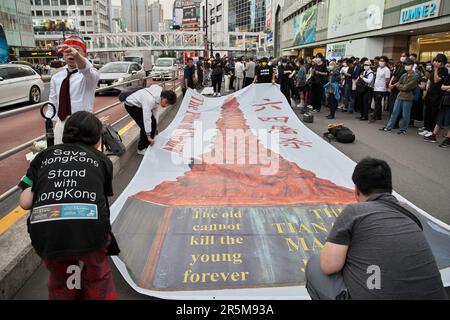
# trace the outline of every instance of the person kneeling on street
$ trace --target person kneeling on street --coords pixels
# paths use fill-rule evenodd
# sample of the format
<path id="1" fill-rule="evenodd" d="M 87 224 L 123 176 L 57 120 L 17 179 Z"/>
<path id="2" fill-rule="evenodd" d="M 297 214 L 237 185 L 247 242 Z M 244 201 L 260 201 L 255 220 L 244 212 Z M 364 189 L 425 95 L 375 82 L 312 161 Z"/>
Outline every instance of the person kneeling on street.
<path id="1" fill-rule="evenodd" d="M 446 299 L 446 294 L 438 267 L 419 220 L 409 209 L 402 207 L 392 193 L 392 179 L 390 166 L 384 161 L 370 158 L 366 158 L 359 162 L 354 171 L 352 179 L 355 184 L 355 195 L 358 203 L 347 206 L 336 220 L 320 255 L 309 259 L 306 270 L 306 287 L 312 299 L 330 300 L 349 299 L 361 300 L 382 299 Z"/>
<path id="2" fill-rule="evenodd" d="M 171 90 L 163 91 L 161 87 L 157 85 L 154 85 L 138 90 L 127 97 L 124 104 L 126 109 L 129 114 L 136 122 L 140 129 L 140 138 L 138 144 L 138 154 L 144 155 L 146 150 L 149 145 L 153 145 L 155 141 L 155 137 L 158 132 L 157 128 L 158 110 L 159 105 L 160 107 L 165 108 L 176 103 L 177 98 L 175 92 Z"/>
<path id="3" fill-rule="evenodd" d="M 112 238 L 107 196 L 113 196 L 112 183 L 113 167 L 110 159 L 96 149 L 100 144 L 102 124 L 91 112 L 80 111 L 73 114 L 65 123 L 63 135 L 63 144 L 50 147 L 36 156 L 18 186 L 23 189 L 20 198 L 20 205 L 24 210 L 32 209 L 27 222 L 32 245 L 45 264 L 49 272 L 48 288 L 49 292 L 48 297 L 52 300 L 70 300 L 79 299 L 112 300 L 117 298 L 111 270 L 107 258 Z"/>

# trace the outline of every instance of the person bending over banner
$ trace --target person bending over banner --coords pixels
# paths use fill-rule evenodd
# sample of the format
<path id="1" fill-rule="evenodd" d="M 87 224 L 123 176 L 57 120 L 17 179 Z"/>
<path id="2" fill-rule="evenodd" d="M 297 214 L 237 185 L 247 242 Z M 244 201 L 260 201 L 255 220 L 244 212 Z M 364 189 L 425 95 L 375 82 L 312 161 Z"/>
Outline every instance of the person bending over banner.
<path id="1" fill-rule="evenodd" d="M 144 155 L 148 146 L 154 144 L 155 135 L 157 134 L 157 129 L 158 107 L 165 108 L 176 103 L 177 98 L 175 92 L 171 90 L 163 91 L 161 87 L 157 85 L 152 85 L 152 86 L 138 90 L 127 97 L 124 104 L 127 111 L 140 128 L 140 136 L 137 154 Z"/>
<path id="2" fill-rule="evenodd" d="M 99 78 L 99 73 L 86 58 L 87 52 L 85 43 L 79 38 L 75 36 L 70 36 L 63 44 L 58 47 L 58 51 L 63 54 L 63 58 L 66 63 L 65 67 L 51 78 L 50 87 L 49 102 L 56 106 L 57 117 L 54 132 L 55 140 L 55 144 L 61 144 L 65 122 L 70 115 L 78 111 L 84 111 L 93 112 L 95 92 Z M 48 109 L 46 117 L 51 117 L 52 110 Z"/>
<path id="3" fill-rule="evenodd" d="M 352 179 L 355 184 L 355 195 L 358 203 L 347 206 L 337 219 L 329 235 L 320 255 L 309 260 L 306 270 L 306 287 L 312 299 L 430 299 L 447 299 L 438 267 L 430 247 L 424 235 L 420 221 L 407 209 L 403 208 L 392 194 L 392 184 L 391 169 L 385 161 L 367 158 L 359 162 L 354 171 Z"/>
<path id="4" fill-rule="evenodd" d="M 27 222 L 32 245 L 45 264 L 49 272 L 48 287 L 50 300 L 81 299 L 103 299 L 108 300 L 117 299 L 111 271 L 107 258 L 110 244 L 112 240 L 108 201 L 107 197 L 113 195 L 112 184 L 113 167 L 111 161 L 102 153 L 95 149 L 100 143 L 102 124 L 93 114 L 85 111 L 80 111 L 73 114 L 66 122 L 63 135 L 63 144 L 53 146 L 38 154 L 31 163 L 26 175 L 18 185 L 24 190 L 20 197 L 20 205 L 24 210 L 32 209 Z"/>

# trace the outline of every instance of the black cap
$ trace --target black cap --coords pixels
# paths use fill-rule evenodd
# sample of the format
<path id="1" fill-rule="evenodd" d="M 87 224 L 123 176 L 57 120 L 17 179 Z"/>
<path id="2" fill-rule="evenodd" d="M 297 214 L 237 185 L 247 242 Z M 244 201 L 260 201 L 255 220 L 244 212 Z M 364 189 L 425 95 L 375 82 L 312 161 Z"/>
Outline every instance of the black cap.
<path id="1" fill-rule="evenodd" d="M 445 65 L 446 63 L 447 65 L 448 60 L 446 56 L 447 55 L 441 54 L 437 54 L 435 58 L 434 57 L 434 61 L 441 62 Z"/>

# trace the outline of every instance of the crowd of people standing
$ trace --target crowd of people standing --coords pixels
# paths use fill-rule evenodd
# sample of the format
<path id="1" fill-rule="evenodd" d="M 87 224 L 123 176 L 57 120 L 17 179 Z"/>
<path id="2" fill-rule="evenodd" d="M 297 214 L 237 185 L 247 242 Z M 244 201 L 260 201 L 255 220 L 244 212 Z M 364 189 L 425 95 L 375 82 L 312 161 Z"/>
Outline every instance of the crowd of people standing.
<path id="1" fill-rule="evenodd" d="M 335 119 L 337 110 L 349 113 L 359 113 L 357 119 L 371 123 L 382 121 L 383 112 L 389 115 L 388 121 L 381 131 L 390 132 L 394 129 L 399 129 L 398 134 L 406 134 L 410 126 L 417 122 L 423 123 L 418 133 L 423 136 L 425 141 L 436 142 L 439 131 L 443 128 L 450 126 L 450 80 L 449 73 L 450 65 L 445 54 L 438 54 L 432 61 L 422 62 L 418 60 L 417 54 L 404 51 L 397 62 L 385 56 L 377 56 L 372 59 L 366 58 L 350 57 L 328 60 L 320 53 L 312 58 L 269 58 L 255 59 L 243 56 L 235 58 L 225 56 L 221 57 L 219 53 L 209 60 L 202 59 L 197 62 L 196 69 L 202 71 L 195 73 L 195 69 L 191 69 L 193 80 L 184 86 L 193 88 L 203 86 L 211 79 L 214 90 L 214 96 L 220 96 L 224 77 L 228 77 L 226 91 L 239 90 L 253 83 L 262 82 L 278 82 L 281 91 L 291 106 L 299 108 L 311 105 L 314 112 L 320 112 L 324 105 L 329 111 L 327 119 Z M 450 130 L 440 147 L 450 147 Z M 194 74 L 201 74 L 202 81 L 195 81 Z"/>

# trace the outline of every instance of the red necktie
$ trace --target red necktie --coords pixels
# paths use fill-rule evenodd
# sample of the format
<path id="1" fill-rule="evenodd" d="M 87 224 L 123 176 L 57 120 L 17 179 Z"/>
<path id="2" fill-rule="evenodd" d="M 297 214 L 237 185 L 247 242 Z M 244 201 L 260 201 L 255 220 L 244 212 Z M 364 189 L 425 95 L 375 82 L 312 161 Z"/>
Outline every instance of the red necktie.
<path id="1" fill-rule="evenodd" d="M 71 109 L 70 88 L 70 76 L 75 73 L 79 71 L 78 70 L 70 71 L 67 69 L 68 74 L 66 78 L 62 82 L 60 90 L 59 99 L 58 116 L 61 121 L 64 121 L 68 115 L 71 115 Z"/>

